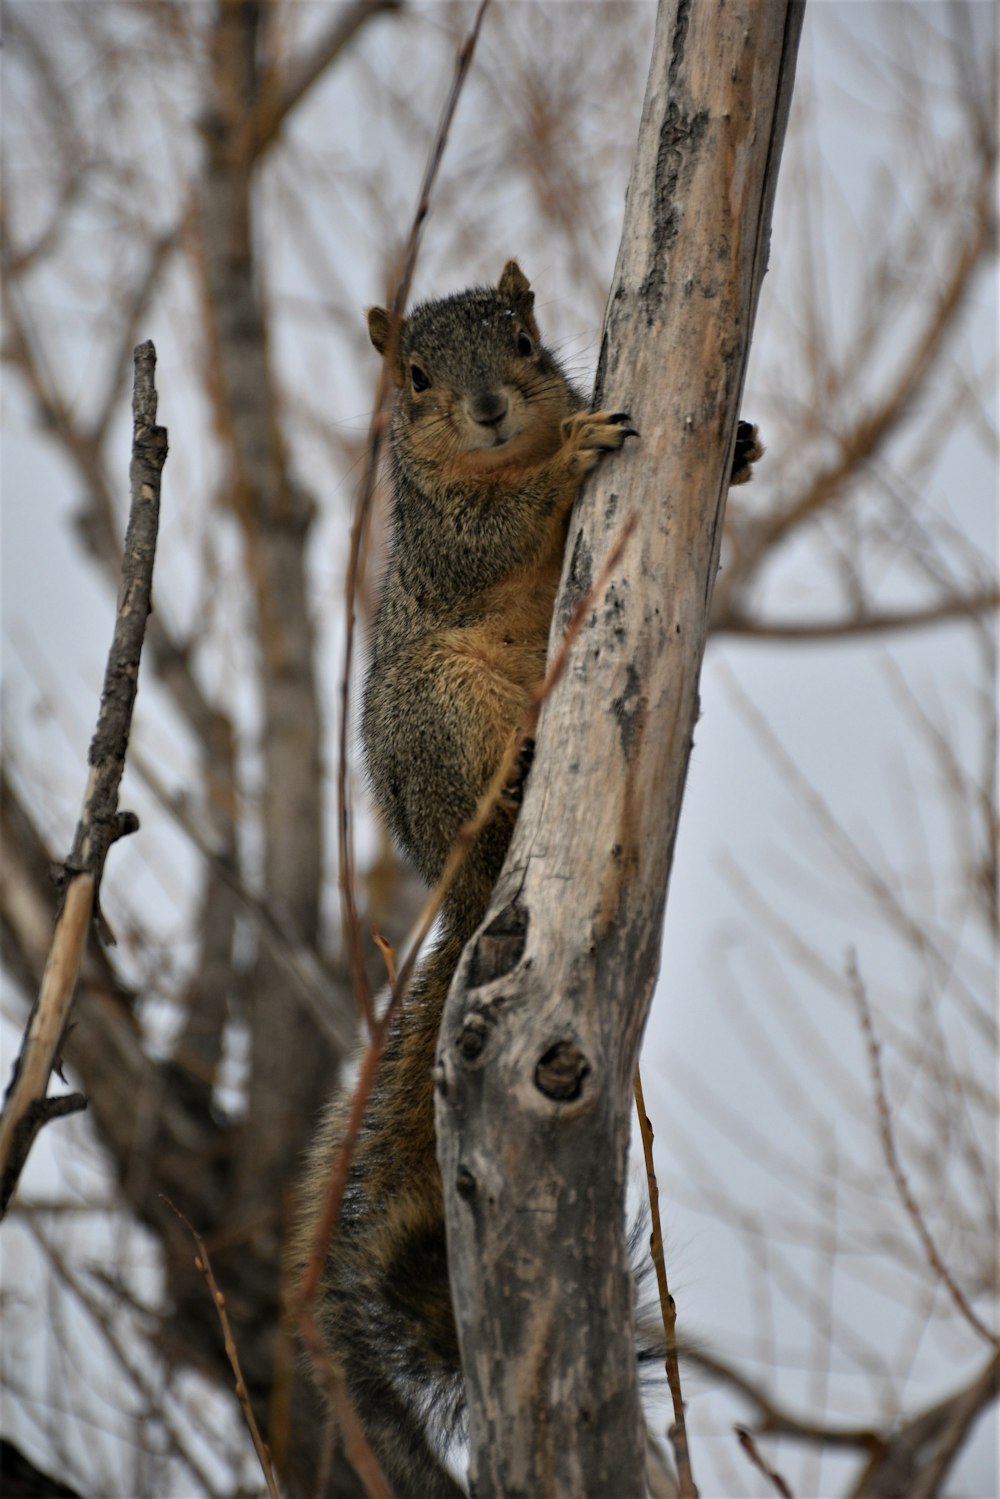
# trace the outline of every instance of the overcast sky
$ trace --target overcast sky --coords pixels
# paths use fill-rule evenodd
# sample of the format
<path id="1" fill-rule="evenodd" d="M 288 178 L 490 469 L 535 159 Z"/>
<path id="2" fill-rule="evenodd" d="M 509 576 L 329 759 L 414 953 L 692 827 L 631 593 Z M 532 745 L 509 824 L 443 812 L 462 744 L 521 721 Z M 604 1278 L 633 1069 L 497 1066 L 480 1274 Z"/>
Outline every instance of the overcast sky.
<path id="1" fill-rule="evenodd" d="M 854 1164 L 880 1160 L 864 1047 L 855 1016 L 817 977 L 780 955 L 745 891 L 748 885 L 837 973 L 855 948 L 876 1013 L 911 1024 L 926 978 L 901 942 L 876 921 L 830 849 L 787 765 L 776 763 L 752 721 L 755 712 L 842 828 L 876 866 L 905 872 L 951 858 L 934 765 L 914 737 L 898 678 L 943 722 L 960 760 L 977 754 L 973 691 L 981 672 L 969 631 L 958 623 L 896 638 L 793 646 L 720 640 L 710 646 L 668 906 L 662 971 L 642 1059 L 648 1108 L 656 1126 L 670 1270 L 682 1332 L 737 1358 L 773 1360 L 780 1395 L 802 1413 L 824 1394 L 805 1368 L 821 1304 L 844 1333 L 828 1381 L 842 1420 L 865 1419 L 880 1358 L 910 1360 L 903 1400 L 912 1409 L 959 1385 L 976 1365 L 971 1345 L 937 1301 L 917 1339 L 910 1305 L 886 1285 L 890 1264 L 857 1267 L 847 1229 L 840 1263 L 790 1242 L 786 1222 L 827 1208 Z M 71 838 L 112 619 L 110 593 L 77 548 L 70 521 L 81 497 L 65 465 L 34 426 L 18 383 L 8 374 L 4 390 L 2 561 L 4 733 L 19 776 L 60 850 Z M 862 64 L 885 48 L 886 5 L 812 2 L 803 37 L 798 79 L 815 103 L 815 132 L 828 175 L 826 268 L 828 305 L 848 323 L 866 224 L 897 146 L 877 125 L 894 101 L 877 96 L 878 71 Z M 161 417 L 171 429 L 160 559 L 163 608 L 184 608 L 181 556 L 194 497 L 212 478 L 191 437 L 200 420 L 178 389 L 184 347 L 172 327 L 181 290 L 171 287 L 143 330 L 160 348 Z M 128 774 L 122 804 L 143 809 L 143 834 L 114 852 L 106 895 L 112 920 L 126 902 L 169 913 L 159 935 L 177 945 L 194 865 L 187 847 Z M 761 306 L 743 411 L 761 422 L 768 447 L 758 484 L 782 488 L 782 408 L 789 398 L 783 339 L 793 269 L 784 251 L 795 208 L 779 190 L 771 271 Z M 952 523 L 986 559 L 996 557 L 996 469 L 983 445 L 946 430 L 919 513 Z M 689 1413 L 702 1495 L 767 1492 L 737 1452 L 728 1426 L 748 1412 L 689 1375 Z M 793 546 L 770 575 L 767 603 L 774 617 L 821 616 L 832 607 L 828 570 L 816 547 Z M 42 1197 L 91 1178 L 87 1123 L 78 1120 L 50 1128 L 32 1159 L 25 1192 Z M 343 492 L 327 508 L 315 572 L 328 682 L 335 682 L 344 519 Z M 176 783 L 190 773 L 190 746 L 150 690 L 140 693 L 135 742 Z M 536 284 L 543 324 L 593 366 L 599 329 L 574 325 L 556 260 L 524 265 Z M 995 1420 L 983 1421 L 948 1491 L 989 1499 L 998 1489 Z M 50 317 L 67 321 L 66 347 L 84 402 L 98 335 L 78 300 L 51 291 Z M 984 368 L 996 355 L 996 280 L 982 278 L 967 321 L 961 355 Z M 22 1295 L 21 1329 L 45 1316 L 34 1252 L 8 1225 L 5 1277 Z M 356 426 L 365 425 L 373 368 L 359 365 L 331 374 L 337 409 Z M 435 247 L 445 230 L 432 219 L 417 295 L 456 290 L 465 278 Z M 284 322 L 282 360 L 315 369 L 319 334 L 292 317 Z M 358 309 L 381 296 L 376 267 L 359 249 L 345 275 Z M 804 1469 L 817 1494 L 845 1491 L 842 1460 Z M 954 931 L 957 964 L 993 958 L 973 926 Z M 625 181 L 610 188 L 604 232 L 610 278 Z M 815 1202 L 802 1202 L 790 1162 L 815 1166 Z M 970 1049 L 969 1068 L 987 1090 L 994 1086 L 994 1060 Z M 123 391 L 119 441 L 121 493 L 127 486 L 128 401 Z M 238 650 L 215 658 L 240 704 Z M 909 602 L 908 582 L 886 576 L 884 602 Z M 727 1199 L 748 1230 L 742 1238 L 711 1203 Z M 284 291 L 295 294 L 295 256 L 284 249 Z M 798 1454 L 779 1446 L 777 1466 L 800 1475 Z M 5 1021 L 2 1031 L 5 1073 L 18 1032 Z M 506 223 L 496 226 L 497 263 L 512 247 Z M 926 895 L 944 926 L 951 919 L 941 890 Z M 37 1445 L 37 1430 L 13 1409 L 10 1423 Z M 388 25 L 369 36 L 366 47 L 393 47 Z M 951 103 L 940 89 L 941 134 L 951 127 Z M 20 1015 L 19 998 L 6 990 L 5 1016 Z M 653 7 L 641 5 L 635 24 L 650 27 Z M 796 1274 L 813 1299 L 796 1305 Z M 137 1262 L 149 1252 L 139 1239 L 127 1250 Z M 845 1096 L 840 1067 L 855 1081 L 856 1092 Z M 926 6 L 923 14 L 937 25 L 944 10 Z M 956 1021 L 955 1048 L 969 1045 Z"/>

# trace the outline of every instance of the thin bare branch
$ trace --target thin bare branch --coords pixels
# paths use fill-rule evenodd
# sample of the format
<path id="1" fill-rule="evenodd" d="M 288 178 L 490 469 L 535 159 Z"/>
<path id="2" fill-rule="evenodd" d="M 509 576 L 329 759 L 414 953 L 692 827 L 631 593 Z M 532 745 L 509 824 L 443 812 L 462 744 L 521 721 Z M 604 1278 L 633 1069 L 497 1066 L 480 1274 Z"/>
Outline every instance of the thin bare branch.
<path id="1" fill-rule="evenodd" d="M 403 0 L 354 0 L 351 4 L 336 7 L 326 30 L 288 64 L 283 77 L 265 77 L 258 106 L 253 119 L 253 153 L 259 157 L 274 143 L 286 119 L 302 101 L 314 85 L 340 56 L 361 27 L 376 16 L 401 9 Z"/>
<path id="2" fill-rule="evenodd" d="M 746 1428 L 738 1426 L 734 1429 L 742 1449 L 754 1467 L 766 1477 L 776 1492 L 784 1499 L 794 1499 L 791 1489 L 781 1475 L 764 1461 L 751 1434 Z"/>
<path id="3" fill-rule="evenodd" d="M 732 604 L 711 623 L 714 635 L 741 635 L 759 640 L 785 644 L 795 641 L 828 640 L 869 635 L 881 635 L 935 626 L 944 622 L 986 615 L 1000 607 L 1000 592 L 991 590 L 964 597 L 959 596 L 920 608 L 850 615 L 828 621 L 804 620 L 770 621 Z"/>
<path id="4" fill-rule="evenodd" d="M 1000 1354 L 996 1354 L 966 1386 L 937 1404 L 921 1411 L 887 1439 L 873 1455 L 851 1495 L 851 1499 L 883 1499 L 887 1496 L 905 1495 L 907 1499 L 937 1499 L 950 1469 L 983 1411 L 1000 1396 Z"/>
<path id="5" fill-rule="evenodd" d="M 693 1478 L 677 1352 L 676 1319 L 676 1305 L 668 1286 L 659 1209 L 659 1194 L 653 1155 L 653 1129 L 645 1107 L 640 1071 L 637 1067 L 634 1084 L 635 1101 L 643 1146 L 651 1224 L 650 1253 L 655 1268 L 665 1343 L 665 1368 L 673 1406 L 674 1421 L 669 1433 L 677 1464 L 680 1499 L 697 1499 L 698 1491 Z"/>
<path id="6" fill-rule="evenodd" d="M 1000 1338 L 988 1328 L 973 1308 L 946 1265 L 911 1189 L 897 1151 L 890 1108 L 883 1078 L 879 1043 L 865 986 L 858 967 L 856 955 L 852 952 L 847 957 L 847 976 L 867 1046 L 881 1140 L 887 1164 L 901 1202 L 911 1221 L 923 1247 L 929 1266 L 945 1287 L 962 1316 L 978 1336 L 995 1348 L 1000 1346 Z"/>
<path id="7" fill-rule="evenodd" d="M 118 812 L 118 791 L 125 760 L 147 616 L 151 607 L 152 576 L 159 518 L 160 477 L 167 452 L 167 431 L 156 425 L 155 348 L 148 342 L 135 349 L 130 510 L 114 634 L 106 668 L 100 710 L 88 757 L 91 768 L 72 850 L 64 866 L 65 891 L 38 999 L 31 1012 L 0 1122 L 0 1217 L 6 1209 L 38 1129 L 49 1119 L 84 1106 L 79 1098 L 68 1105 L 44 1100 L 66 1024 L 92 918 L 101 923 L 99 893 L 106 855 L 113 841 L 137 829 L 135 814 Z"/>
<path id="8" fill-rule="evenodd" d="M 337 755 L 337 807 L 339 878 L 344 933 L 358 1006 L 372 1029 L 372 1010 L 362 951 L 362 935 L 356 906 L 353 850 L 347 792 L 349 772 L 348 736 L 351 719 L 350 695 L 360 570 L 374 494 L 382 442 L 385 431 L 399 316 L 405 307 L 418 257 L 423 229 L 457 105 L 462 93 L 489 0 L 480 0 L 472 26 L 457 53 L 452 81 L 424 173 L 392 303 L 390 337 L 380 369 L 368 438 L 365 475 L 352 523 L 344 602 L 345 632 L 339 693 L 340 712 Z"/>
<path id="9" fill-rule="evenodd" d="M 269 1450 L 261 1435 L 250 1401 L 228 1315 L 224 1296 L 217 1283 L 206 1246 L 200 1235 L 188 1219 L 167 1196 L 163 1196 L 163 1200 L 189 1230 L 195 1242 L 197 1253 L 194 1263 L 205 1280 L 223 1332 L 225 1350 L 235 1377 L 235 1390 L 241 1406 L 271 1499 L 280 1499 L 278 1487 Z"/>

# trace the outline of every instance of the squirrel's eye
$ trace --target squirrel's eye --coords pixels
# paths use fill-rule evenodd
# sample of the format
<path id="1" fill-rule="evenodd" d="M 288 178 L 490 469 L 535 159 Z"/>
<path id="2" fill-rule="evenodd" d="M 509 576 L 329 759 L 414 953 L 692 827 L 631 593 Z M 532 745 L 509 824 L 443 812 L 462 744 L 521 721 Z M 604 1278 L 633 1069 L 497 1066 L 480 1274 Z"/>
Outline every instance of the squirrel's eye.
<path id="1" fill-rule="evenodd" d="M 534 345 L 532 340 L 528 334 L 522 330 L 519 332 L 517 340 L 517 349 L 519 354 L 525 357 L 531 356 L 534 351 Z"/>
<path id="2" fill-rule="evenodd" d="M 418 392 L 428 389 L 431 383 L 430 378 L 420 366 L 413 364 L 411 367 L 411 378 L 413 389 Z"/>

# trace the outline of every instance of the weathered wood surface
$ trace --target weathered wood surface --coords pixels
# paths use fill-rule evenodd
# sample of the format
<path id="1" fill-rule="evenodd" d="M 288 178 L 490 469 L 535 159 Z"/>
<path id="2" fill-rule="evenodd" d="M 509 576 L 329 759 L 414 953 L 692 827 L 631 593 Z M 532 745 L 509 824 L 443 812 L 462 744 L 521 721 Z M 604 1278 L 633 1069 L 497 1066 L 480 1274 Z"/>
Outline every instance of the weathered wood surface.
<path id="1" fill-rule="evenodd" d="M 633 1072 L 658 970 L 665 897 L 698 701 L 698 684 L 749 341 L 766 260 L 777 171 L 789 106 L 803 6 L 778 0 L 662 0 L 600 362 L 594 404 L 630 411 L 642 439 L 603 464 L 574 513 L 552 639 L 591 581 L 627 515 L 638 512 L 639 526 L 570 654 L 563 678 L 542 712 L 534 764 L 509 856 L 483 929 L 467 950 L 451 992 L 439 1047 L 437 1120 L 447 1205 L 450 1265 L 470 1404 L 471 1478 L 477 1498 L 584 1499 L 642 1495 L 644 1454 L 631 1333 L 631 1285 L 622 1225 Z M 657 1120 L 660 1139 L 670 1140 L 670 1118 Z"/>

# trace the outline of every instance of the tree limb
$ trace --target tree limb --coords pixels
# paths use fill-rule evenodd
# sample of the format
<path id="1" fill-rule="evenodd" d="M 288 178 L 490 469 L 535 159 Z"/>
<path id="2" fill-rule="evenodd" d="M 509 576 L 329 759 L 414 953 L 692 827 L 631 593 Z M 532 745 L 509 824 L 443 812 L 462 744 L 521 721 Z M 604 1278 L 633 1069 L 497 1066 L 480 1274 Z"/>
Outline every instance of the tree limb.
<path id="1" fill-rule="evenodd" d="M 867 1466 L 858 1484 L 852 1492 L 851 1499 L 934 1499 L 940 1492 L 947 1474 L 980 1415 L 1000 1394 L 1000 1354 L 995 1354 L 968 1386 L 914 1417 L 886 1441 Z"/>
<path id="2" fill-rule="evenodd" d="M 118 793 L 127 748 L 146 621 L 151 608 L 152 575 L 159 518 L 160 478 L 167 451 L 167 431 L 156 425 L 155 350 L 150 342 L 135 349 L 131 499 L 115 628 L 105 674 L 100 710 L 88 757 L 91 768 L 72 850 L 64 866 L 65 889 L 38 998 L 31 1012 L 0 1122 L 0 1216 L 5 1212 L 38 1129 L 51 1118 L 86 1107 L 81 1095 L 59 1100 L 46 1100 L 48 1083 L 65 1029 L 92 918 L 101 923 L 99 892 L 105 860 L 112 842 L 139 826 L 133 814 L 118 813 Z"/>
<path id="3" fill-rule="evenodd" d="M 535 761 L 510 852 L 483 926 L 466 950 L 446 1010 L 438 1051 L 437 1130 L 447 1209 L 449 1261 L 470 1410 L 471 1481 L 479 1495 L 634 1495 L 643 1492 L 643 1449 L 630 1325 L 631 1288 L 622 1226 L 632 1078 L 659 960 L 665 892 L 697 706 L 697 690 L 749 338 L 767 253 L 773 200 L 803 8 L 770 0 L 730 5 L 667 0 L 660 9 L 622 242 L 605 326 L 595 403 L 630 411 L 643 443 L 601 470 L 572 524 L 551 640 L 560 637 L 571 602 L 585 592 L 623 512 L 639 510 L 639 534 L 604 589 L 541 720 Z M 462 1048 L 470 1020 L 483 1045 Z"/>
<path id="4" fill-rule="evenodd" d="M 275 140 L 285 120 L 344 50 L 360 27 L 379 14 L 401 9 L 403 0 L 353 0 L 353 4 L 336 6 L 327 29 L 290 63 L 281 78 L 268 80 L 269 86 L 264 89 L 254 118 L 253 153 L 261 156 Z"/>
<path id="5" fill-rule="evenodd" d="M 784 644 L 795 641 L 827 641 L 862 635 L 885 634 L 923 628 L 958 619 L 965 619 L 989 613 L 1000 607 L 1000 594 L 994 589 L 975 594 L 950 598 L 924 607 L 848 615 L 840 619 L 771 621 L 752 615 L 741 608 L 731 605 L 712 620 L 712 633 L 716 635 L 742 635 L 763 641 L 772 641 Z"/>
<path id="6" fill-rule="evenodd" d="M 223 0 L 213 12 L 202 124 L 205 152 L 194 223 L 202 281 L 208 349 L 208 392 L 228 467 L 220 498 L 239 526 L 245 566 L 254 604 L 253 621 L 260 692 L 262 899 L 294 941 L 313 949 L 318 939 L 323 860 L 322 726 L 316 670 L 316 644 L 307 561 L 315 510 L 314 498 L 298 480 L 288 446 L 269 333 L 270 320 L 254 228 L 259 210 L 252 128 L 264 86 L 262 51 L 266 6 Z M 235 1195 L 245 1224 L 274 1213 L 277 1185 L 293 1176 L 338 1057 L 307 1014 L 282 1002 L 285 974 L 268 941 L 262 940 L 246 978 L 244 1008 L 250 1033 L 251 1056 L 246 1123 L 235 1162 Z"/>

